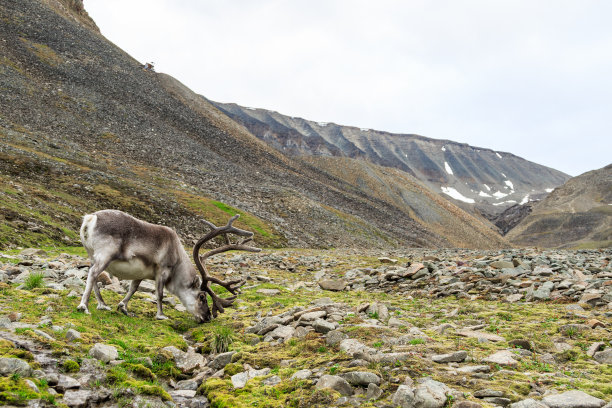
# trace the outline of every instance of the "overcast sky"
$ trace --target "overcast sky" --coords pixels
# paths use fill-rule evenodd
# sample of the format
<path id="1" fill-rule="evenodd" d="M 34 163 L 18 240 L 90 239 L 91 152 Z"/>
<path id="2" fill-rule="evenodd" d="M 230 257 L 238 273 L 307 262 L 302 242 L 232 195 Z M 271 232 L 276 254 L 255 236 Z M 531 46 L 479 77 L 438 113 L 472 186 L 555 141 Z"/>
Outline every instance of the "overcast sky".
<path id="1" fill-rule="evenodd" d="M 352 0 L 254 1 L 184 0 L 85 0 L 85 7 L 106 37 L 141 62 L 153 61 L 157 71 L 170 74 L 209 99 L 271 110 L 308 119 L 400 133 L 413 133 L 514 153 L 524 158 L 575 175 L 612 163 L 612 1 L 516 0 L 424 0 L 420 1 Z"/>

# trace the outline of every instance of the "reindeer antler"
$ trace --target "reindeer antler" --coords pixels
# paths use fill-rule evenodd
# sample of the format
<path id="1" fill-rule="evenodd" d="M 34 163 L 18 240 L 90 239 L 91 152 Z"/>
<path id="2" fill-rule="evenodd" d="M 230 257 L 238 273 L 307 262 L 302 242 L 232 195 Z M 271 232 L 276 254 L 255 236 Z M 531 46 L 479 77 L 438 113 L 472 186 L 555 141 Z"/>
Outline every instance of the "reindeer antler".
<path id="1" fill-rule="evenodd" d="M 217 313 L 224 313 L 224 308 L 232 305 L 241 286 L 246 282 L 239 279 L 226 282 L 208 275 L 205 265 L 206 259 L 213 255 L 231 250 L 239 250 L 253 252 L 260 252 L 260 248 L 253 247 L 245 245 L 252 240 L 253 234 L 255 233 L 237 228 L 232 225 L 235 220 L 239 218 L 239 214 L 235 214 L 224 227 L 218 227 L 208 221 L 203 221 L 212 229 L 209 233 L 200 239 L 195 245 L 193 249 L 193 255 L 196 266 L 201 274 L 202 278 L 201 290 L 207 292 L 211 297 L 213 302 L 212 311 L 213 317 L 217 317 Z M 203 244 L 220 235 L 224 235 L 226 245 L 211 250 L 199 257 L 199 250 Z M 208 284 L 215 283 L 227 289 L 233 296 L 226 298 L 219 297 Z M 232 244 L 228 234 L 233 234 L 247 238 L 236 244 Z"/>

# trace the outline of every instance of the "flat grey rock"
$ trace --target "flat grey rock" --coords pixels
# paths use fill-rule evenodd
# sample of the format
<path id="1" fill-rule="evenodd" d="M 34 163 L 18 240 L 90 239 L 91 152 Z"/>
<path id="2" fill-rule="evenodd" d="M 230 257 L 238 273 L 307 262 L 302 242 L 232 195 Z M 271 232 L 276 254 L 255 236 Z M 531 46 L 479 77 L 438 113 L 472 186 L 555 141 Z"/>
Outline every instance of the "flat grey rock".
<path id="1" fill-rule="evenodd" d="M 362 386 L 366 387 L 372 383 L 378 385 L 381 383 L 381 378 L 375 374 L 370 372 L 360 371 L 353 371 L 347 373 L 341 374 L 340 377 L 346 380 L 350 384 L 354 386 Z"/>
<path id="2" fill-rule="evenodd" d="M 467 352 L 463 350 L 447 354 L 435 355 L 430 358 L 435 362 L 438 363 L 463 362 L 467 357 Z"/>
<path id="3" fill-rule="evenodd" d="M 559 394 L 549 395 L 543 398 L 542 402 L 550 408 L 600 408 L 605 405 L 605 401 L 578 390 L 572 390 Z"/>
<path id="4" fill-rule="evenodd" d="M 27 377 L 32 374 L 32 369 L 29 364 L 25 361 L 21 359 L 17 358 L 0 358 L 0 375 L 5 376 L 9 376 L 13 374 L 17 374 L 21 376 Z"/>

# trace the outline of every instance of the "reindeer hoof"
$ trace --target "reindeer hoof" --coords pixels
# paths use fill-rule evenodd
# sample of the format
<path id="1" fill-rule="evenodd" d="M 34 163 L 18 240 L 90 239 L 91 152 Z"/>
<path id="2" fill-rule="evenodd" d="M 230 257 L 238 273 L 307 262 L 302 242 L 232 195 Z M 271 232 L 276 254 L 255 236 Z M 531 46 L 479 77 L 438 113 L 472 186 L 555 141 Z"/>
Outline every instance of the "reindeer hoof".
<path id="1" fill-rule="evenodd" d="M 77 310 L 85 313 L 86 314 L 90 314 L 90 313 L 86 305 L 82 305 L 82 304 L 77 307 Z"/>
<path id="2" fill-rule="evenodd" d="M 156 317 L 156 319 L 161 320 L 167 320 L 168 318 L 168 317 L 162 314 L 160 315 L 161 314 L 157 314 Z"/>
<path id="3" fill-rule="evenodd" d="M 134 315 L 133 313 L 129 312 L 126 306 L 122 304 L 119 304 L 117 307 L 117 311 L 118 311 L 129 317 L 133 317 Z"/>
<path id="4" fill-rule="evenodd" d="M 104 304 L 105 305 L 99 304 L 97 306 L 98 311 L 99 310 L 104 310 L 108 311 L 112 309 L 108 306 Z"/>

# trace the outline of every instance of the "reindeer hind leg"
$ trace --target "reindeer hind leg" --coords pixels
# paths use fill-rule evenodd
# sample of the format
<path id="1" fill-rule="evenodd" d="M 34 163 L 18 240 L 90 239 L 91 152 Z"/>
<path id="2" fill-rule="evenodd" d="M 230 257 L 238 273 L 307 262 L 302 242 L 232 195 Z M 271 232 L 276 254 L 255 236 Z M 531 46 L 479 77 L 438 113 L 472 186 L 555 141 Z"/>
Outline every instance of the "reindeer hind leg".
<path id="1" fill-rule="evenodd" d="M 126 295 L 122 301 L 117 305 L 117 310 L 122 312 L 123 313 L 127 316 L 132 316 L 132 314 L 128 312 L 127 305 L 129 301 L 134 294 L 137 290 L 142 280 L 132 280 L 129 289 Z"/>

